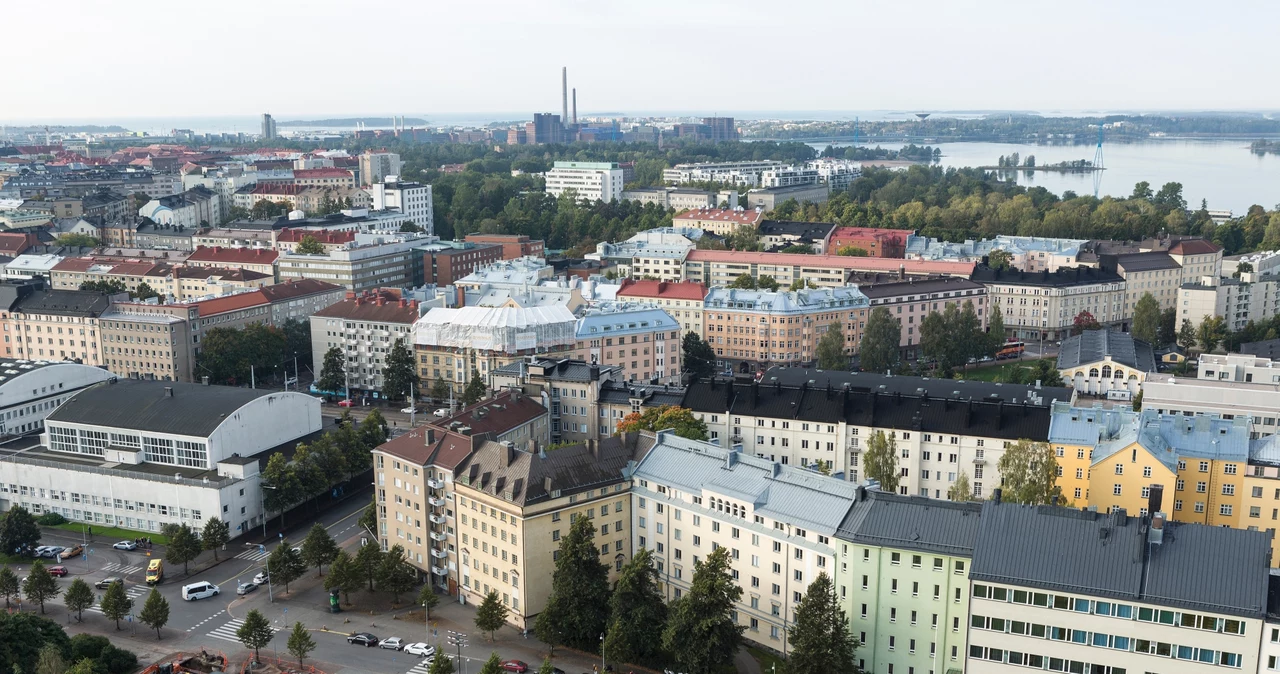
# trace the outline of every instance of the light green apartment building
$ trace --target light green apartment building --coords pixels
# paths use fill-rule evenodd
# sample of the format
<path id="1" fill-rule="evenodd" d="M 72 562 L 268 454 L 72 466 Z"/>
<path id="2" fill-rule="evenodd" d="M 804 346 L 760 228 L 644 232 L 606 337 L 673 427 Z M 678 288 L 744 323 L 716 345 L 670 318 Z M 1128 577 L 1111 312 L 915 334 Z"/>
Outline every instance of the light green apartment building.
<path id="1" fill-rule="evenodd" d="M 961 674 L 965 667 L 969 574 L 981 509 L 979 503 L 956 503 L 859 489 L 858 497 L 837 532 L 834 542 L 839 557 L 835 579 L 837 592 L 853 633 L 862 643 L 857 652 L 860 667 L 870 674 Z"/>

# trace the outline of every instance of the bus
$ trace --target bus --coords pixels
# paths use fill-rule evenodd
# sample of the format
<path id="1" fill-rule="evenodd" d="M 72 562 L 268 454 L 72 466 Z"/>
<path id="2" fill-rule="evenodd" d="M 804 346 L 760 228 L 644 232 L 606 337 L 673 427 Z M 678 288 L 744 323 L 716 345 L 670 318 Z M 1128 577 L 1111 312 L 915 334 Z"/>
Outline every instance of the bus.
<path id="1" fill-rule="evenodd" d="M 1002 345 L 996 355 L 996 359 L 1006 359 L 1017 358 L 1021 356 L 1025 350 L 1025 344 L 1021 341 L 1008 341 Z"/>

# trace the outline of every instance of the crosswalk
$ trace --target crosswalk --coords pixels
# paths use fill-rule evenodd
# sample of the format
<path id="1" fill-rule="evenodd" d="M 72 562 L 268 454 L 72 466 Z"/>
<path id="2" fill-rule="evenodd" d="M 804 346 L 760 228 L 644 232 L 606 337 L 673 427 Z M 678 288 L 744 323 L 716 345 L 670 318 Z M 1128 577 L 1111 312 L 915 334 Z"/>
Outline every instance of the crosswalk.
<path id="1" fill-rule="evenodd" d="M 115 573 L 121 575 L 126 575 L 143 571 L 144 567 L 136 565 L 129 565 L 118 563 L 108 563 L 102 567 L 102 571 L 110 573 Z"/>
<path id="2" fill-rule="evenodd" d="M 428 674 L 430 667 L 430 662 L 428 659 L 424 658 L 421 662 L 407 672 L 407 674 Z"/>
<path id="3" fill-rule="evenodd" d="M 139 598 L 148 593 L 151 588 L 146 585 L 136 585 L 126 588 L 126 594 L 128 598 L 134 602 L 135 610 L 140 610 Z M 101 598 L 100 592 L 94 605 L 86 610 L 96 613 L 101 614 L 102 610 L 100 606 Z"/>
<path id="4" fill-rule="evenodd" d="M 235 556 L 236 558 L 251 561 L 259 561 L 264 559 L 270 555 L 269 551 L 261 550 L 257 548 L 251 548 Z"/>
<path id="5" fill-rule="evenodd" d="M 206 634 L 208 636 L 237 644 L 241 643 L 236 633 L 239 628 L 244 623 L 243 619 L 233 619 L 228 622 Z M 275 633 L 281 630 L 273 627 L 271 632 Z"/>

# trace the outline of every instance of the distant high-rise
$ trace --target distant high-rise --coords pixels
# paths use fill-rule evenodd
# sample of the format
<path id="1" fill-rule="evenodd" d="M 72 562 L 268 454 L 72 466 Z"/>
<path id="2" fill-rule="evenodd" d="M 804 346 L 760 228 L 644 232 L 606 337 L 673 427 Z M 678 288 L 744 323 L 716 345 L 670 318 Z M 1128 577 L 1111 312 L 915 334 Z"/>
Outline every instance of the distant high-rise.
<path id="1" fill-rule="evenodd" d="M 271 114 L 264 113 L 262 116 L 261 129 L 261 137 L 265 140 L 275 139 L 277 135 L 276 130 L 276 124 Z"/>
<path id="2" fill-rule="evenodd" d="M 709 128 L 709 139 L 714 142 L 729 141 L 737 140 L 738 136 L 733 117 L 708 117 L 703 119 L 703 125 Z"/>
<path id="3" fill-rule="evenodd" d="M 561 142 L 563 133 L 562 117 L 551 113 L 534 113 L 533 122 L 526 124 L 527 134 L 527 142 L 531 144 L 547 144 Z"/>

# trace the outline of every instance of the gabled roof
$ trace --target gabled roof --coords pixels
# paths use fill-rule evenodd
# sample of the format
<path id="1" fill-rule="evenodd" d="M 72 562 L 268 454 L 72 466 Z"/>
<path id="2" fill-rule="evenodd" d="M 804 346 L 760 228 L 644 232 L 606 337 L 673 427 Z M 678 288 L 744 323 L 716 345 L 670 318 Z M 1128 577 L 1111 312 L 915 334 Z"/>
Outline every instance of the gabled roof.
<path id="1" fill-rule="evenodd" d="M 550 413 L 540 403 L 537 398 L 531 397 L 518 390 L 512 390 L 499 393 L 493 397 L 480 401 L 462 409 L 448 417 L 435 421 L 430 424 L 444 430 L 455 431 L 464 427 L 469 428 L 471 435 L 491 434 L 494 438 L 511 431 Z"/>
<path id="2" fill-rule="evenodd" d="M 1057 369 L 1062 370 L 1080 367 L 1101 362 L 1109 357 L 1112 362 L 1125 367 L 1148 373 L 1157 371 L 1154 353 L 1150 344 L 1133 338 L 1131 334 L 1108 330 L 1087 330 L 1078 335 L 1070 336 L 1062 342 L 1057 361 Z"/>
<path id="3" fill-rule="evenodd" d="M 522 507 L 600 487 L 619 483 L 624 480 L 623 471 L 629 463 L 642 457 L 653 443 L 653 436 L 639 433 L 629 433 L 536 453 L 494 442 L 486 442 L 454 469 L 454 481 L 507 500 L 517 506 Z"/>
<path id="4" fill-rule="evenodd" d="M 1222 250 L 1220 247 L 1207 240 L 1201 239 L 1185 239 L 1178 242 L 1171 247 L 1168 252 L 1175 255 L 1192 255 L 1216 253 Z"/>
<path id="5" fill-rule="evenodd" d="M 968 557 L 972 557 L 982 506 L 977 502 L 957 502 L 913 496 L 902 496 L 874 489 L 858 491 L 858 499 L 841 524 L 836 537 L 854 543 Z"/>
<path id="6" fill-rule="evenodd" d="M 636 281 L 628 278 L 622 280 L 620 288 L 617 293 L 617 297 L 641 297 L 657 299 L 703 300 L 707 295 L 708 287 L 701 283 L 691 281 L 671 282 L 648 279 Z"/>

